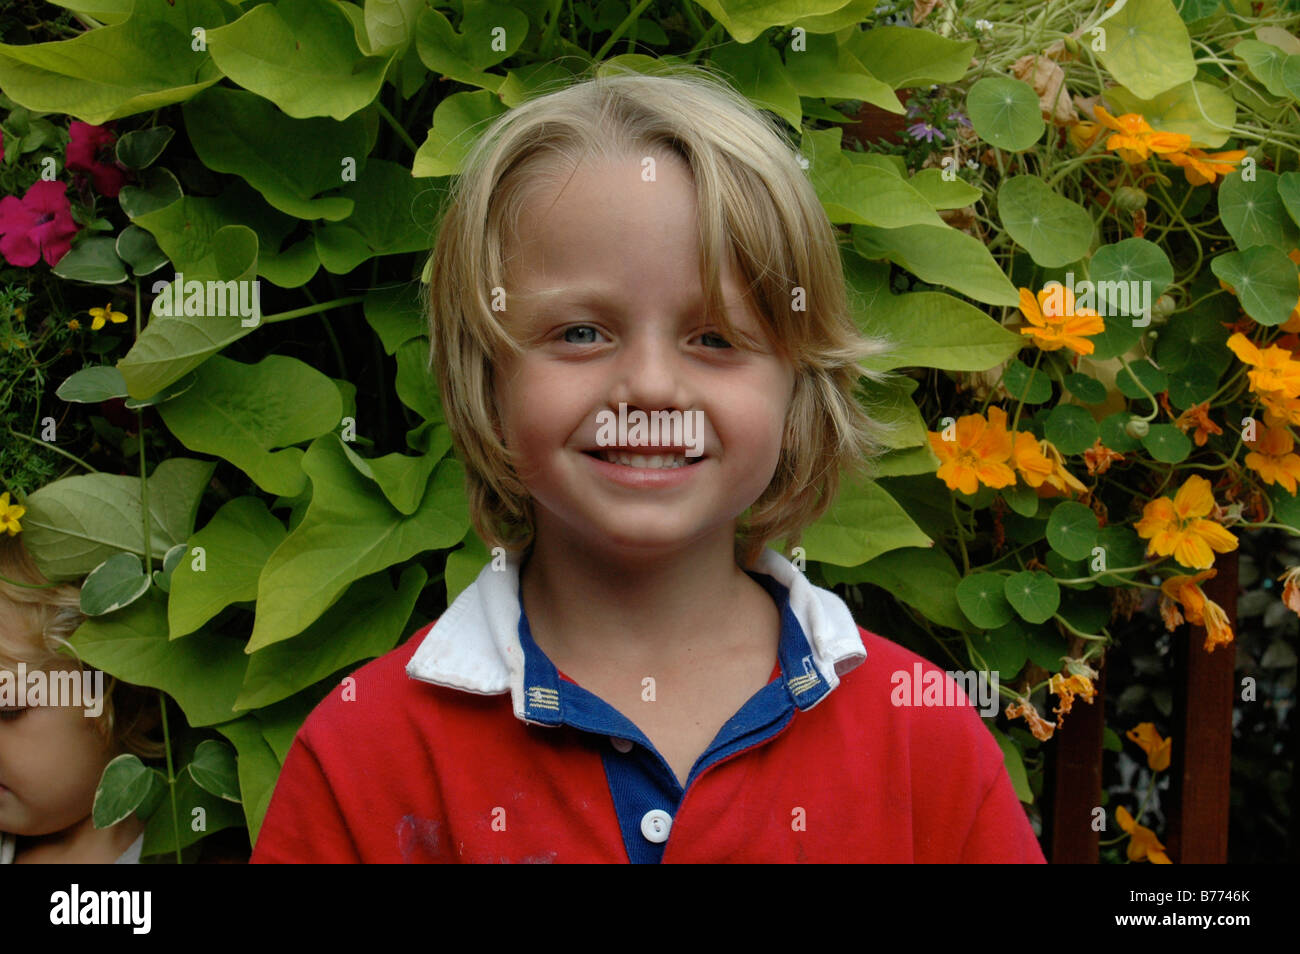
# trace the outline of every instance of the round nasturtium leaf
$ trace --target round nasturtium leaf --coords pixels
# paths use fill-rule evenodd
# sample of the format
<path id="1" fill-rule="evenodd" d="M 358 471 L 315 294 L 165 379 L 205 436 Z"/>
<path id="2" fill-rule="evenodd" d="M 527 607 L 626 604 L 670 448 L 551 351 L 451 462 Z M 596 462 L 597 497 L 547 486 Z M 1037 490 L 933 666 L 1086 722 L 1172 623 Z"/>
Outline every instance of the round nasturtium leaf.
<path id="1" fill-rule="evenodd" d="M 1068 647 L 1059 632 L 1055 632 L 1055 627 L 1045 627 L 1039 626 L 1030 631 L 1026 645 L 1029 661 L 1051 672 L 1059 672 L 1063 664 L 1063 659 L 1068 653 Z"/>
<path id="2" fill-rule="evenodd" d="M 1139 566 L 1145 562 L 1146 541 L 1141 538 L 1129 527 L 1116 524 L 1109 524 L 1097 532 L 1097 545 L 1102 551 L 1089 559 L 1088 572 L 1106 573 L 1097 580 L 1105 586 L 1127 585 L 1127 574 L 1115 575 L 1113 571 Z"/>
<path id="3" fill-rule="evenodd" d="M 1116 81 L 1140 98 L 1149 99 L 1195 78 L 1196 68 L 1188 31 L 1172 0 L 1129 0 L 1099 24 L 1104 40 L 1104 47 L 1098 50 L 1097 57 Z"/>
<path id="4" fill-rule="evenodd" d="M 1101 382 L 1090 376 L 1079 372 L 1072 372 L 1063 378 L 1064 387 L 1081 400 L 1089 404 L 1098 404 L 1105 401 L 1107 394 L 1106 388 Z"/>
<path id="5" fill-rule="evenodd" d="M 1061 594 L 1059 586 L 1049 574 L 1041 571 L 1023 571 L 1005 578 L 1004 591 L 1007 600 L 1021 617 L 1031 623 L 1041 623 L 1051 618 L 1056 612 L 1060 604 Z"/>
<path id="6" fill-rule="evenodd" d="M 1038 511 L 1039 499 L 1034 489 L 1018 482 L 1017 484 L 1005 488 L 1001 488 L 999 492 L 1013 512 L 1026 517 L 1033 517 Z"/>
<path id="7" fill-rule="evenodd" d="M 1049 378 L 1043 370 L 1035 370 L 1018 359 L 1013 359 L 1004 370 L 1003 383 L 1012 398 L 1028 404 L 1040 404 L 1050 399 L 1052 393 Z"/>
<path id="8" fill-rule="evenodd" d="M 1191 454 L 1192 442 L 1188 436 L 1172 424 L 1153 424 L 1141 442 L 1154 459 L 1166 463 L 1177 463 L 1183 461 Z"/>
<path id="9" fill-rule="evenodd" d="M 1061 404 L 1051 411 L 1044 426 L 1045 437 L 1064 455 L 1081 453 L 1093 445 L 1098 436 L 1098 426 L 1095 420 L 1087 410 L 1077 405 Z"/>
<path id="10" fill-rule="evenodd" d="M 1256 169 L 1253 179 L 1247 181 L 1239 171 L 1226 175 L 1219 189 L 1218 202 L 1223 223 L 1239 250 L 1258 246 L 1273 246 L 1284 253 L 1300 244 L 1300 227 L 1293 221 L 1279 192 L 1279 175 L 1264 169 Z"/>
<path id="11" fill-rule="evenodd" d="M 1210 262 L 1212 273 L 1233 288 L 1242 307 L 1251 318 L 1263 325 L 1273 326 L 1285 323 L 1296 306 L 1300 286 L 1296 266 L 1280 248 L 1269 246 L 1257 246 L 1219 255 Z"/>
<path id="12" fill-rule="evenodd" d="M 1057 580 L 1059 585 L 1082 589 L 1088 589 L 1097 586 L 1093 581 L 1065 583 L 1064 580 L 1073 580 L 1089 576 L 1092 571 L 1088 569 L 1088 560 L 1069 560 L 1054 550 L 1049 549 L 1044 557 L 1044 561 L 1049 571 Z"/>
<path id="13" fill-rule="evenodd" d="M 1081 560 L 1091 555 L 1098 528 L 1096 515 L 1088 506 L 1072 501 L 1062 501 L 1056 505 L 1049 518 L 1046 531 L 1046 538 L 1052 549 L 1068 559 Z"/>
<path id="14" fill-rule="evenodd" d="M 1211 398 L 1218 388 L 1221 372 L 1197 362 L 1186 366 L 1170 376 L 1168 391 L 1169 402 L 1175 407 L 1184 410 Z"/>
<path id="15" fill-rule="evenodd" d="M 1201 365 L 1220 375 L 1235 358 L 1225 344 L 1230 334 L 1216 315 L 1199 310 L 1175 315 L 1158 331 L 1157 356 L 1160 367 L 1174 374 L 1190 364 Z"/>
<path id="16" fill-rule="evenodd" d="M 1002 680 L 1012 680 L 1020 671 L 1028 657 L 1028 634 L 1022 622 L 1013 616 L 1003 625 L 988 632 L 975 634 L 971 638 L 972 645 L 990 669 L 998 672 Z"/>
<path id="17" fill-rule="evenodd" d="M 1021 175 L 1004 180 L 997 193 L 998 212 L 1002 222 L 1013 239 L 1028 251 L 1034 262 L 1047 268 L 1054 268 L 1073 263 L 1086 255 L 1091 245 L 1094 228 L 1093 218 L 1083 207 L 1058 193 L 1037 176 Z"/>
<path id="18" fill-rule="evenodd" d="M 1174 280 L 1174 274 L 1172 266 L 1165 252 L 1157 245 L 1145 239 L 1134 237 L 1100 247 L 1093 255 L 1090 264 L 1090 279 L 1095 283 L 1098 298 L 1107 297 L 1107 304 L 1095 303 L 1092 307 L 1106 318 L 1119 316 L 1138 317 L 1142 313 L 1137 304 L 1145 304 L 1147 311 Z"/>
<path id="19" fill-rule="evenodd" d="M 975 573 L 964 578 L 956 586 L 956 597 L 960 608 L 974 625 L 982 629 L 994 629 L 1006 623 L 1014 617 L 1015 612 L 1005 596 L 1004 577 L 994 573 Z"/>
<path id="20" fill-rule="evenodd" d="M 1023 81 L 1001 76 L 980 78 L 967 93 L 967 113 L 976 132 L 982 139 L 1001 149 L 1017 152 L 1028 149 L 1041 137 L 1046 125 L 1042 117 L 1038 97 L 1033 88 Z"/>
<path id="21" fill-rule="evenodd" d="M 1145 360 L 1132 361 L 1125 367 L 1121 367 L 1116 375 L 1116 384 L 1121 393 L 1132 399 L 1145 399 L 1148 393 L 1153 397 L 1168 388 L 1168 378 L 1165 373 Z M 1139 384 L 1146 387 L 1145 394 Z"/>

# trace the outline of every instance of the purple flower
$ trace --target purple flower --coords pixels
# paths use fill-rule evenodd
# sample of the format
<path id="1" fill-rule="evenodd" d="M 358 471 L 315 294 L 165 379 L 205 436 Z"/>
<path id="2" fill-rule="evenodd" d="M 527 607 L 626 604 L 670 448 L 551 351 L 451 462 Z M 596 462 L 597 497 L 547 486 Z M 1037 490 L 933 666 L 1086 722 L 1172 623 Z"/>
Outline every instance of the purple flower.
<path id="1" fill-rule="evenodd" d="M 959 111 L 949 112 L 946 118 L 948 122 L 954 122 L 967 128 L 971 128 L 971 123 L 967 117 Z"/>
<path id="2" fill-rule="evenodd" d="M 926 122 L 919 122 L 907 128 L 908 134 L 913 138 L 919 140 L 923 139 L 932 143 L 936 137 L 940 140 L 945 140 L 946 136 L 937 128 Z"/>

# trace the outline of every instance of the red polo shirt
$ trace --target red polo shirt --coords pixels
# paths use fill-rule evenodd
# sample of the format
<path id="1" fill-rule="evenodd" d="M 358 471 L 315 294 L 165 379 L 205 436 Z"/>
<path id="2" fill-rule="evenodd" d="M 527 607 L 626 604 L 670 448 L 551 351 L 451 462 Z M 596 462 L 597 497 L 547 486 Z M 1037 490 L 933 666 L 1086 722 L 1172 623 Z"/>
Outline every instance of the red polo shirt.
<path id="1" fill-rule="evenodd" d="M 1044 862 L 1042 852 L 1008 778 L 1000 748 L 958 688 L 958 705 L 899 706 L 895 674 L 938 668 L 855 623 L 838 596 L 812 585 L 784 558 L 767 549 L 753 574 L 781 608 L 782 632 L 773 679 L 728 722 L 691 770 L 684 790 L 650 742 L 629 719 L 555 670 L 532 639 L 518 599 L 518 565 L 485 569 L 442 617 L 395 650 L 359 669 L 311 713 L 290 749 L 259 834 L 252 862 Z"/>

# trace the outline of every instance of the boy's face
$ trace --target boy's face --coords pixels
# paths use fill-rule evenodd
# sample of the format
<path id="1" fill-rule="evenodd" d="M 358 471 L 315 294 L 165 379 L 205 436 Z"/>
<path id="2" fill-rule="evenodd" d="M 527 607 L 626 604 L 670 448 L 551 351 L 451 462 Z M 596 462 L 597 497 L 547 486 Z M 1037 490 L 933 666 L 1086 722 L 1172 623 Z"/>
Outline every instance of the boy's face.
<path id="1" fill-rule="evenodd" d="M 656 181 L 644 182 L 639 156 L 613 162 L 582 164 L 564 187 L 539 187 L 520 214 L 517 245 L 507 249 L 507 323 L 526 350 L 496 369 L 496 400 L 507 446 L 518 455 L 520 476 L 534 498 L 538 533 L 593 548 L 634 555 L 676 550 L 716 534 L 732 539 L 735 519 L 764 492 L 775 472 L 794 383 L 793 369 L 773 352 L 753 304 L 729 263 L 722 273 L 722 291 L 732 326 L 764 349 L 761 354 L 732 347 L 705 315 L 699 261 L 695 193 L 688 166 L 674 158 L 657 158 Z M 628 410 L 697 412 L 703 454 L 684 467 L 668 469 L 624 465 L 603 460 L 598 413 L 617 413 L 622 402 Z M 523 304 L 518 294 L 564 289 L 548 302 Z M 661 435 L 657 447 L 687 446 L 680 435 Z M 651 458 L 652 448 L 625 452 Z"/>
<path id="2" fill-rule="evenodd" d="M 110 747 L 96 726 L 97 719 L 85 717 L 83 706 L 60 707 L 41 705 L 20 710 L 0 708 L 0 831 L 31 837 L 62 831 L 85 819 L 91 813 L 95 791 L 104 768 L 112 756 Z"/>

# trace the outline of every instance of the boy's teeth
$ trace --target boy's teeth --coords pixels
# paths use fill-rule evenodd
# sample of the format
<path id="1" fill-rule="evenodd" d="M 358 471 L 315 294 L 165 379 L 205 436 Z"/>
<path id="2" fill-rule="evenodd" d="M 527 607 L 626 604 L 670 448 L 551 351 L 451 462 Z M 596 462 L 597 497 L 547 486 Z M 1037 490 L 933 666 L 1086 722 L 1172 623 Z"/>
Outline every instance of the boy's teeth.
<path id="1" fill-rule="evenodd" d="M 670 469 L 688 465 L 683 456 L 664 455 L 647 456 L 636 454 L 629 454 L 620 452 L 602 451 L 600 456 L 607 462 L 640 468 L 661 469 Z"/>

